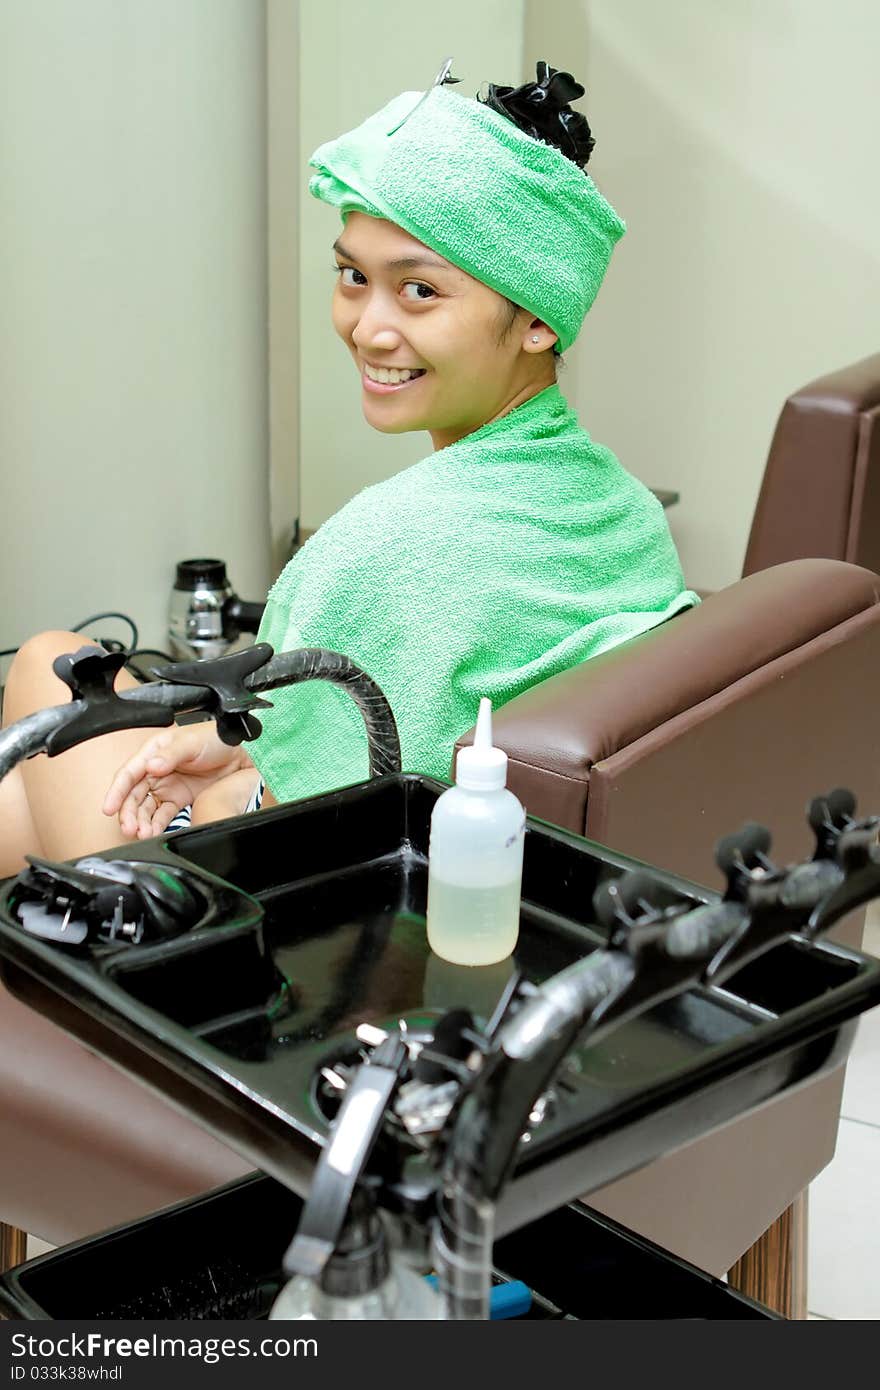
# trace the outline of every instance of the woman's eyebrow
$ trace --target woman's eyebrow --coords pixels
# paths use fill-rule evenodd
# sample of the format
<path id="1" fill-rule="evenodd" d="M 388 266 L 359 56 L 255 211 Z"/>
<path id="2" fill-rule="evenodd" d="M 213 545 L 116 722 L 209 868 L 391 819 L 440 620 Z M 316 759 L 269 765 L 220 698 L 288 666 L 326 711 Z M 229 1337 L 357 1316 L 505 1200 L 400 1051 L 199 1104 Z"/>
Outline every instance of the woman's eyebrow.
<path id="1" fill-rule="evenodd" d="M 441 269 L 455 269 L 449 262 L 426 251 L 416 255 L 398 258 L 386 262 L 384 268 L 388 270 L 411 269 L 421 266 L 429 266 Z M 357 258 L 353 255 L 337 240 L 334 244 L 332 249 L 338 254 L 348 260 L 356 262 Z"/>

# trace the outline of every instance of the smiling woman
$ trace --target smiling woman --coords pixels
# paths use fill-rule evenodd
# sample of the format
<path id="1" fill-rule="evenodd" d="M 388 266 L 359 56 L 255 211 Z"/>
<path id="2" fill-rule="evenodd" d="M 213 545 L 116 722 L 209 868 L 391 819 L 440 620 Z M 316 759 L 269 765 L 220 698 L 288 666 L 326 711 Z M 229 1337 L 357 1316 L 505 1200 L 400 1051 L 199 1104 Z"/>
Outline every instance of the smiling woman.
<path id="1" fill-rule="evenodd" d="M 426 431 L 434 449 L 420 463 L 358 494 L 297 552 L 269 594 L 259 638 L 279 650 L 319 646 L 343 652 L 375 678 L 395 710 L 406 769 L 446 777 L 455 739 L 474 722 L 482 695 L 499 706 L 534 684 L 663 621 L 697 600 L 687 589 L 662 510 L 655 498 L 584 431 L 556 385 L 556 349 L 571 345 L 597 292 L 623 224 L 583 168 L 594 144 L 586 120 L 568 104 L 584 90 L 571 76 L 540 63 L 536 81 L 517 89 L 489 85 L 485 99 L 465 99 L 442 85 L 397 97 L 367 121 L 314 152 L 311 192 L 340 211 L 345 226 L 337 241 L 332 319 L 358 373 L 364 416 L 381 433 Z M 161 832 L 192 800 L 194 821 L 235 814 L 265 805 L 341 787 L 369 775 L 363 722 L 345 692 L 316 682 L 276 692 L 250 756 L 220 744 L 209 726 L 188 726 L 134 747 L 116 734 L 68 754 L 6 786 L 0 816 L 16 821 L 20 853 L 51 853 L 60 858 Z M 8 679 L 19 714 L 51 699 L 44 677 L 54 650 L 69 649 L 69 634 L 25 646 Z M 111 817 L 102 841 L 92 816 L 68 811 L 73 786 L 80 805 Z M 73 843 L 87 825 L 89 844 Z"/>
<path id="2" fill-rule="evenodd" d="M 482 694 L 499 706 L 525 688 L 667 618 L 692 603 L 661 509 L 651 494 L 585 433 L 556 386 L 556 349 L 571 344 L 596 294 L 623 224 L 583 169 L 594 143 L 586 120 L 568 105 L 584 88 L 542 62 L 535 82 L 517 90 L 489 85 L 485 100 L 464 99 L 440 84 L 424 93 L 405 92 L 358 127 L 315 151 L 311 192 L 340 211 L 345 226 L 337 241 L 332 318 L 360 376 L 362 410 L 369 424 L 385 434 L 427 430 L 435 450 L 420 463 L 356 496 L 311 538 L 271 591 L 260 636 L 277 647 L 328 643 L 353 655 L 383 686 L 399 721 L 405 768 L 447 776 L 455 738 L 472 723 Z M 276 796 L 302 796 L 367 776 L 363 735 L 338 691 L 314 685 L 280 693 L 252 756 Z"/>

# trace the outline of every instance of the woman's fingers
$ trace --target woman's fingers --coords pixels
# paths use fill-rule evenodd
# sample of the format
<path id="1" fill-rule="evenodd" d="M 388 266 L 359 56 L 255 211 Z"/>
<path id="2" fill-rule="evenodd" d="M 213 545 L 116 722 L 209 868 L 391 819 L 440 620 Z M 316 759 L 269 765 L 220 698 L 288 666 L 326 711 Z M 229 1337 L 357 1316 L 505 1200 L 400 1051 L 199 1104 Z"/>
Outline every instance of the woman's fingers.
<path id="1" fill-rule="evenodd" d="M 118 816 L 120 827 L 125 835 L 130 836 L 138 833 L 140 826 L 140 821 L 146 799 L 153 796 L 151 784 L 146 776 L 134 785 L 119 808 Z M 153 797 L 153 808 L 159 804 L 157 799 Z"/>
<path id="2" fill-rule="evenodd" d="M 102 808 L 105 815 L 117 816 L 122 834 L 129 838 L 145 838 L 162 832 L 179 809 L 191 803 L 196 793 L 206 784 L 228 775 L 237 763 L 244 761 L 253 769 L 249 761 L 242 758 L 240 750 L 228 748 L 219 741 L 210 725 L 198 724 L 161 732 L 146 741 L 137 754 L 119 768 L 108 789 Z"/>
<path id="3" fill-rule="evenodd" d="M 188 799 L 179 795 L 168 800 L 158 791 L 148 790 L 140 803 L 133 818 L 137 839 L 150 838 L 162 833 L 181 807 L 188 804 Z"/>
<path id="4" fill-rule="evenodd" d="M 120 827 L 125 835 L 133 835 L 138 833 L 140 828 L 140 819 L 146 799 L 152 796 L 152 787 L 151 782 L 145 774 L 139 781 L 134 784 L 119 807 L 118 816 Z M 156 806 L 159 801 L 154 798 Z"/>
<path id="5" fill-rule="evenodd" d="M 102 808 L 105 815 L 119 814 L 121 825 L 130 812 L 135 814 L 148 789 L 156 784 L 159 778 L 167 777 L 180 767 L 195 764 L 205 745 L 204 734 L 185 728 L 161 733 L 150 738 L 137 753 L 117 771 L 108 790 Z M 126 801 L 132 802 L 125 810 Z"/>
<path id="6" fill-rule="evenodd" d="M 136 815 L 136 833 L 138 840 L 152 837 L 152 820 L 159 804 L 149 789 L 138 807 Z"/>
<path id="7" fill-rule="evenodd" d="M 102 807 L 103 815 L 111 816 L 119 812 L 124 801 L 135 785 L 146 776 L 146 765 L 143 757 L 139 755 L 117 771 L 107 791 Z"/>
<path id="8" fill-rule="evenodd" d="M 105 815 L 111 816 L 120 812 L 123 803 L 135 786 L 147 777 L 147 763 L 154 758 L 166 756 L 167 746 L 170 740 L 168 734 L 161 734 L 148 739 L 135 756 L 128 760 L 116 773 L 106 794 L 102 809 Z"/>
<path id="9" fill-rule="evenodd" d="M 157 835 L 162 834 L 167 828 L 180 808 L 170 801 L 161 804 L 152 818 L 152 834 Z"/>
<path id="10" fill-rule="evenodd" d="M 160 832 L 155 827 L 157 814 L 161 809 L 171 807 L 167 815 L 168 821 L 183 807 L 191 803 L 193 796 L 193 791 L 186 779 L 173 775 L 165 778 L 145 778 L 132 789 L 120 808 L 119 823 L 124 835 L 144 838 Z"/>

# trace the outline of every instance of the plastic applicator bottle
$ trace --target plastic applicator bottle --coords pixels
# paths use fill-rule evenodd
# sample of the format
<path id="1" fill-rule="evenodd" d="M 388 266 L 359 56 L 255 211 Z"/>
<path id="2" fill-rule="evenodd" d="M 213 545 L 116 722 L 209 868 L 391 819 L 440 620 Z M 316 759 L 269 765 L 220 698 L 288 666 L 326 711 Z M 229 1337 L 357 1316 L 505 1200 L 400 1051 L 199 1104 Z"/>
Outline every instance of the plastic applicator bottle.
<path id="1" fill-rule="evenodd" d="M 430 834 L 427 927 L 429 945 L 435 953 L 453 964 L 473 966 L 489 965 L 506 959 L 514 950 L 518 936 L 525 821 L 525 812 L 519 800 L 506 788 L 507 754 L 492 745 L 490 699 L 481 699 L 473 745 L 459 750 L 456 763 L 456 784 L 439 797 L 432 814 Z"/>

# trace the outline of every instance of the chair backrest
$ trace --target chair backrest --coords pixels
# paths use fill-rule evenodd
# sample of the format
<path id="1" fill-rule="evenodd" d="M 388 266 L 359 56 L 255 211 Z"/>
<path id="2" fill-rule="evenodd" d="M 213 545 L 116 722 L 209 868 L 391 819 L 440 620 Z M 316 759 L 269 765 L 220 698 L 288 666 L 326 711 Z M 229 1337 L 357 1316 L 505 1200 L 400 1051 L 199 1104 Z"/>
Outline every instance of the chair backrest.
<path id="1" fill-rule="evenodd" d="M 787 399 L 780 414 L 772 442 L 747 547 L 742 576 L 791 560 L 812 557 L 839 559 L 880 572 L 880 357 L 879 353 L 808 384 Z"/>

